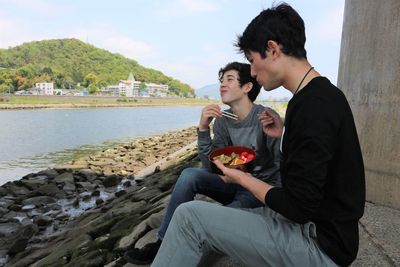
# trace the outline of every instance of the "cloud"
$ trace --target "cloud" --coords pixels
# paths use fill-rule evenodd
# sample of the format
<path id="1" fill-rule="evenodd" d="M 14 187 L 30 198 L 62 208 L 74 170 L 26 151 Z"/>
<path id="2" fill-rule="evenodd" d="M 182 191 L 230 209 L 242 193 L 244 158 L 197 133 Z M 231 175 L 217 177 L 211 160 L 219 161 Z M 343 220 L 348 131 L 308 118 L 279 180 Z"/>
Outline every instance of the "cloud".
<path id="1" fill-rule="evenodd" d="M 1 18 L 0 16 L 0 48 L 6 48 L 15 46 L 27 41 L 32 40 L 34 40 L 32 34 L 28 31 L 21 25 L 17 22 L 13 20 L 5 18 L 6 17 Z"/>
<path id="2" fill-rule="evenodd" d="M 147 62 L 153 60 L 158 57 L 158 52 L 156 48 L 142 41 L 134 39 L 119 32 L 112 27 L 108 25 L 104 25 L 95 24 L 97 25 L 81 29 L 77 32 L 72 32 L 68 35 L 89 43 L 97 47 L 105 49 L 112 52 L 121 54 L 126 57 L 133 59 L 137 61 L 143 65 L 143 62 Z"/>
<path id="3" fill-rule="evenodd" d="M 150 45 L 144 42 L 134 40 L 128 37 L 114 35 L 116 36 L 111 36 L 100 41 L 103 47 L 109 50 L 117 52 L 125 56 L 136 60 L 140 62 L 143 61 L 151 60 L 157 57 L 157 51 Z"/>
<path id="4" fill-rule="evenodd" d="M 209 44 L 201 50 L 199 53 L 189 54 L 185 57 L 184 62 L 173 63 L 173 61 L 161 57 L 154 61 L 148 62 L 148 66 L 150 66 L 161 71 L 165 74 L 186 83 L 195 88 L 199 88 L 208 85 L 218 83 L 218 72 L 221 67 L 225 66 L 228 62 L 235 61 L 243 61 L 240 55 L 234 56 L 230 55 L 225 48 L 225 50 L 220 47 Z"/>

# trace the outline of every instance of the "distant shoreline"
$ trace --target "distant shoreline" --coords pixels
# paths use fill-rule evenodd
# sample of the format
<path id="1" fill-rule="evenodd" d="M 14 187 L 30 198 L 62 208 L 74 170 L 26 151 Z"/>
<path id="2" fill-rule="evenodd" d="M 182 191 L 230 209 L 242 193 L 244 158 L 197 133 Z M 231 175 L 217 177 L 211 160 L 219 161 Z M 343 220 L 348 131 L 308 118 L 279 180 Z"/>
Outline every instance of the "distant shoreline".
<path id="1" fill-rule="evenodd" d="M 134 98 L 112 97 L 84 96 L 0 96 L 0 110 L 21 109 L 57 109 L 80 108 L 91 108 L 114 107 L 138 107 L 173 106 L 202 106 L 218 103 L 221 101 L 215 100 L 188 98 Z"/>

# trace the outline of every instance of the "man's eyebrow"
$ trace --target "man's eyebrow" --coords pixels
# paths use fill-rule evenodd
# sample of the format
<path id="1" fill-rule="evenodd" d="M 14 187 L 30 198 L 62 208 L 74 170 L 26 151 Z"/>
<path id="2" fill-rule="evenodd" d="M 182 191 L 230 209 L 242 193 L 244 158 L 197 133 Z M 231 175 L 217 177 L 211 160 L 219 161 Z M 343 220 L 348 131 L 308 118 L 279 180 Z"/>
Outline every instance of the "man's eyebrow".
<path id="1" fill-rule="evenodd" d="M 236 78 L 236 76 L 232 74 L 227 74 L 226 77 L 231 77 Z"/>

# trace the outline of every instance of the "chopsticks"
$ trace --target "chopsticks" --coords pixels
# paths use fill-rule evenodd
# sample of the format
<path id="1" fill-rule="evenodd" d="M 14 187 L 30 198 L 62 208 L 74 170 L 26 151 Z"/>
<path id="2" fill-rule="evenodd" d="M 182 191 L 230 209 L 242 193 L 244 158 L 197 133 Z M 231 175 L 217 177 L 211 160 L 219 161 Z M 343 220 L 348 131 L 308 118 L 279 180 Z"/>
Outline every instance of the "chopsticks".
<path id="1" fill-rule="evenodd" d="M 226 117 L 234 120 L 238 120 L 238 116 L 232 113 L 227 112 L 225 111 L 221 111 L 222 115 Z"/>

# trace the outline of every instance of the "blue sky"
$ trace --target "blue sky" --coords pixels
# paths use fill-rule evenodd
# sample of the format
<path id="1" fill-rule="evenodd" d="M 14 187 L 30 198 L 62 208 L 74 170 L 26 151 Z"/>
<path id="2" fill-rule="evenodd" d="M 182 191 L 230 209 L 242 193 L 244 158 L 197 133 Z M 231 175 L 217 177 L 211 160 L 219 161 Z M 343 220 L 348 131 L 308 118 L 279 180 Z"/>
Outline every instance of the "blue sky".
<path id="1" fill-rule="evenodd" d="M 256 0 L 118 0 L 111 1 L 93 0 L 0 0 L 0 48 L 12 47 L 28 41 L 61 38 L 77 38 L 100 48 L 115 52 L 138 61 L 141 65 L 159 70 L 168 75 L 197 88 L 217 82 L 217 73 L 220 67 L 231 61 L 245 62 L 244 56 L 238 53 L 233 45 L 237 35 L 241 34 L 250 21 L 263 9 L 271 6 L 274 1 Z M 300 14 L 305 22 L 307 39 L 306 46 L 309 61 L 321 74 L 329 78 L 335 85 L 337 80 L 344 4 L 344 0 L 317 0 L 293 1 L 287 0 Z M 290 96 L 289 92 L 283 89 L 277 89 L 273 96 Z"/>

